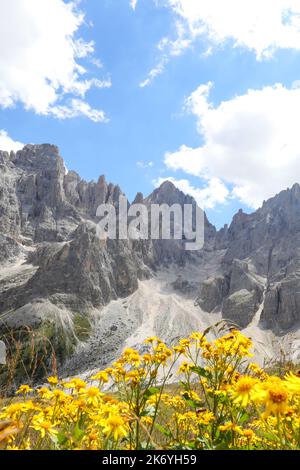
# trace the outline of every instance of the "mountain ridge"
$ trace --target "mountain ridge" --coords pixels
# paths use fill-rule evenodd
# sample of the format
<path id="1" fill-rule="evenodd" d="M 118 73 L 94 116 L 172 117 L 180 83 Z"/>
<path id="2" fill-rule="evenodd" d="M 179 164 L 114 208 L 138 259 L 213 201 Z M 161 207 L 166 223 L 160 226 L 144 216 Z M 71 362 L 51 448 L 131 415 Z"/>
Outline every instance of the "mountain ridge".
<path id="1" fill-rule="evenodd" d="M 28 145 L 16 153 L 0 152 L 0 321 L 16 331 L 25 325 L 40 330 L 51 324 L 49 340 L 55 342 L 61 335 L 64 339 L 56 346 L 61 353 L 61 364 L 65 363 L 71 352 L 65 352 L 65 333 L 67 329 L 73 353 L 79 345 L 75 325 L 79 315 L 91 325 L 91 354 L 101 354 L 108 360 L 138 331 L 143 331 L 143 325 L 159 325 L 151 327 L 159 336 L 161 327 L 169 341 L 180 332 L 175 324 L 201 326 L 222 318 L 246 329 L 255 324 L 256 334 L 288 335 L 291 330 L 298 331 L 300 322 L 300 187 L 297 183 L 267 201 L 257 210 L 250 214 L 239 211 L 228 226 L 218 230 L 204 216 L 205 244 L 200 252 L 186 252 L 184 240 L 99 240 L 96 231 L 96 210 L 101 203 L 111 203 L 118 209 L 119 196 L 123 194 L 119 186 L 107 182 L 102 174 L 97 181 L 86 182 L 75 172 L 67 170 L 56 146 L 45 144 L 41 145 Z M 165 182 L 146 197 L 138 192 L 133 202 L 143 203 L 149 208 L 151 203 L 188 204 L 196 205 L 195 199 L 177 189 L 172 182 Z M 133 297 L 139 302 L 139 308 L 129 301 L 133 317 L 128 317 L 121 304 L 122 300 Z M 153 286 L 154 310 L 139 292 L 151 294 L 147 286 Z M 151 318 L 144 313 L 141 305 L 145 305 L 154 314 Z M 170 311 L 171 304 L 177 314 Z M 109 344 L 112 352 L 106 351 Z"/>

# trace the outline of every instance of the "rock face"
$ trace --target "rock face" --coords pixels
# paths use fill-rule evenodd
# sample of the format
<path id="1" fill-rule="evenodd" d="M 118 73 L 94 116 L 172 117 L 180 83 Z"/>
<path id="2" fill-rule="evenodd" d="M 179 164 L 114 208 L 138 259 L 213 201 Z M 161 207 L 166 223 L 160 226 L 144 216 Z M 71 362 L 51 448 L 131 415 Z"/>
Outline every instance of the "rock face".
<path id="1" fill-rule="evenodd" d="M 119 197 L 123 194 L 119 187 L 107 182 L 102 175 L 97 182 L 85 182 L 73 171 L 67 172 L 57 146 L 47 145 L 28 145 L 15 154 L 0 152 L 1 171 L 0 176 L 0 259 L 3 275 L 3 280 L 0 273 L 0 314 L 8 325 L 20 325 L 23 314 L 25 324 L 35 327 L 50 318 L 59 316 L 58 311 L 68 311 L 71 316 L 81 312 L 87 314 L 94 309 L 99 309 L 113 300 L 131 295 L 138 287 L 139 280 L 147 279 L 162 265 L 177 264 L 182 266 L 189 260 L 196 262 L 199 257 L 197 253 L 189 257 L 184 248 L 184 240 L 113 240 L 109 238 L 101 240 L 97 237 L 96 224 L 99 220 L 96 216 L 98 206 L 104 203 L 113 205 L 118 212 Z M 140 192 L 134 203 L 144 203 L 149 210 L 152 203 L 175 203 L 183 205 L 191 202 L 195 208 L 195 201 L 178 190 L 170 183 L 165 183 L 145 200 Z M 212 239 L 216 230 L 206 221 L 206 227 Z M 48 312 L 44 319 L 40 311 Z"/>
<path id="2" fill-rule="evenodd" d="M 254 291 L 250 292 L 246 289 L 242 289 L 235 292 L 228 296 L 224 301 L 222 310 L 223 316 L 226 320 L 230 320 L 236 325 L 241 328 L 248 326 L 254 316 L 254 314 L 257 309 L 259 305 L 256 300 L 256 297 Z"/>
<path id="3" fill-rule="evenodd" d="M 223 300 L 229 292 L 229 283 L 228 279 L 223 276 L 218 276 L 216 277 L 210 278 L 203 282 L 199 298 L 196 300 L 202 309 L 208 312 L 212 312 L 216 308 L 221 307 Z"/>
<path id="4" fill-rule="evenodd" d="M 221 299 L 216 285 L 220 284 L 219 277 L 203 284 L 200 299 L 203 308 L 221 308 L 224 317 L 237 321 L 241 326 L 245 326 L 251 322 L 259 305 L 262 301 L 265 289 L 265 298 L 260 322 L 262 327 L 269 328 L 278 333 L 282 333 L 293 327 L 297 327 L 300 320 L 299 300 L 300 270 L 300 186 L 296 184 L 290 189 L 286 190 L 264 203 L 262 207 L 252 214 L 246 214 L 241 211 L 234 217 L 230 226 L 222 236 L 222 242 L 226 247 L 226 251 L 222 261 L 222 269 L 224 278 L 228 279 L 228 291 L 224 290 Z M 240 308 L 244 313 L 236 313 Z M 244 308 L 241 303 L 244 297 Z M 218 299 L 214 304 L 213 299 Z M 221 236 L 219 232 L 217 239 Z"/>
<path id="5" fill-rule="evenodd" d="M 38 328 L 50 321 L 64 328 L 70 326 L 75 335 L 75 320 L 78 313 L 93 321 L 93 312 L 101 312 L 104 307 L 120 298 L 126 298 L 137 291 L 140 282 L 155 277 L 157 272 L 164 270 L 175 274 L 168 287 L 179 298 L 194 302 L 200 317 L 218 314 L 242 328 L 247 327 L 254 319 L 258 310 L 263 312 L 258 320 L 261 327 L 281 334 L 300 324 L 300 188 L 297 184 L 266 202 L 255 212 L 249 215 L 239 210 L 230 225 L 217 232 L 204 215 L 204 247 L 198 252 L 185 251 L 185 237 L 179 240 L 125 240 L 99 239 L 96 230 L 98 205 L 109 202 L 119 211 L 119 198 L 122 193 L 119 187 L 107 182 L 102 175 L 97 182 L 85 182 L 73 171 L 67 172 L 57 147 L 47 145 L 28 145 L 16 153 L 0 152 L 0 320 L 5 318 L 5 324 L 15 329 L 25 325 Z M 149 214 L 153 204 L 178 204 L 183 208 L 186 203 L 197 209 L 193 198 L 182 193 L 171 182 L 166 182 L 147 197 L 138 193 L 133 203 L 145 205 Z M 124 340 L 127 326 L 117 338 L 106 316 L 105 325 L 114 339 Z M 183 276 L 182 272 L 194 272 L 195 267 L 195 275 Z M 139 313 L 135 321 L 139 324 Z"/>

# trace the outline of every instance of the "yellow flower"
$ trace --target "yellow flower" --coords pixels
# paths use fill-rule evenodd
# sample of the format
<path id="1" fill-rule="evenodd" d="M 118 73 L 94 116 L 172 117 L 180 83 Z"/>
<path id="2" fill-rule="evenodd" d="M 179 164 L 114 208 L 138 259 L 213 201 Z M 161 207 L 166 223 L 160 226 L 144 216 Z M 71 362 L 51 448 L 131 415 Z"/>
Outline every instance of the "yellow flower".
<path id="1" fill-rule="evenodd" d="M 188 338 L 183 338 L 185 339 L 181 339 L 179 342 L 180 345 L 186 348 L 190 346 L 191 342 L 192 341 Z"/>
<path id="2" fill-rule="evenodd" d="M 17 391 L 16 394 L 23 394 L 25 395 L 34 390 L 27 385 L 21 385 Z"/>
<path id="3" fill-rule="evenodd" d="M 265 371 L 256 364 L 254 363 L 250 363 L 249 366 L 249 370 L 255 374 L 256 375 L 260 377 L 266 377 L 266 375 Z"/>
<path id="4" fill-rule="evenodd" d="M 128 433 L 128 429 L 126 424 L 123 418 L 117 415 L 111 415 L 111 416 L 107 418 L 104 422 L 103 433 L 107 436 L 113 436 L 113 439 L 116 441 L 123 437 L 126 437 Z"/>
<path id="5" fill-rule="evenodd" d="M 48 383 L 52 385 L 57 385 L 58 383 L 58 378 L 54 376 L 52 376 L 48 378 Z"/>
<path id="6" fill-rule="evenodd" d="M 58 432 L 54 427 L 53 423 L 50 421 L 46 419 L 41 415 L 38 415 L 33 417 L 32 422 L 30 426 L 33 429 L 40 432 L 42 438 L 43 438 L 47 435 L 46 434 L 50 435 L 54 435 L 58 434 Z"/>
<path id="7" fill-rule="evenodd" d="M 149 344 L 153 344 L 155 342 L 160 343 L 161 341 L 158 337 L 154 336 L 152 337 L 150 337 L 144 341 L 144 343 Z"/>
<path id="8" fill-rule="evenodd" d="M 79 378 L 75 378 L 68 382 L 63 384 L 64 388 L 71 389 L 75 389 L 78 391 L 82 390 L 82 389 L 86 388 L 86 384 L 87 385 L 85 381 Z"/>
<path id="9" fill-rule="evenodd" d="M 179 374 L 184 373 L 188 373 L 190 370 L 192 366 L 193 368 L 193 364 L 189 364 L 188 362 L 183 362 L 179 368 L 178 371 Z"/>
<path id="10" fill-rule="evenodd" d="M 1 422 L 0 420 L 0 442 L 11 440 L 14 436 L 20 432 L 21 430 L 18 425 L 14 422 L 9 420 L 10 421 L 5 421 Z"/>
<path id="11" fill-rule="evenodd" d="M 176 353 L 180 354 L 180 355 L 185 353 L 185 347 L 180 345 L 178 346 L 176 346 L 173 348 L 175 352 Z"/>
<path id="12" fill-rule="evenodd" d="M 255 435 L 254 431 L 250 429 L 247 429 L 243 430 L 243 436 L 247 438 L 248 440 L 249 441 L 253 439 Z"/>
<path id="13" fill-rule="evenodd" d="M 243 434 L 243 432 L 242 428 L 235 423 L 231 422 L 228 422 L 223 425 L 221 425 L 219 426 L 219 430 L 222 432 L 232 431 L 236 432 L 240 434 Z"/>
<path id="14" fill-rule="evenodd" d="M 250 400 L 255 386 L 257 382 L 258 381 L 249 376 L 241 376 L 235 384 L 231 392 L 231 396 L 232 396 L 234 402 L 239 404 L 243 407 L 247 406 Z"/>
<path id="15" fill-rule="evenodd" d="M 147 353 L 143 355 L 142 358 L 145 364 L 149 364 L 152 360 L 152 358 L 151 354 Z"/>
<path id="16" fill-rule="evenodd" d="M 68 402 L 71 398 L 70 396 L 65 393 L 62 390 L 56 389 L 53 392 L 53 397 L 55 397 L 60 403 L 60 404 Z"/>
<path id="17" fill-rule="evenodd" d="M 132 364 L 136 366 L 139 366 L 141 362 L 141 358 L 138 352 L 138 351 L 135 350 L 131 348 L 127 348 L 123 353 L 122 358 L 124 358 L 125 362 Z"/>
<path id="18" fill-rule="evenodd" d="M 99 382 L 106 383 L 109 381 L 109 377 L 107 372 L 105 371 L 100 371 L 90 378 L 93 380 L 98 380 Z"/>
<path id="19" fill-rule="evenodd" d="M 42 398 L 48 399 L 52 396 L 52 392 L 46 387 L 42 387 L 38 389 L 37 392 Z"/>
<path id="20" fill-rule="evenodd" d="M 182 396 L 194 401 L 199 402 L 201 401 L 201 399 L 198 394 L 194 391 L 192 390 L 187 391 L 181 392 L 181 394 Z"/>
<path id="21" fill-rule="evenodd" d="M 87 402 L 91 404 L 97 404 L 98 402 L 99 397 L 100 399 L 101 394 L 98 388 L 96 387 L 92 387 L 88 388 L 83 392 L 85 397 L 87 398 Z"/>
<path id="22" fill-rule="evenodd" d="M 285 385 L 289 391 L 293 394 L 300 395 L 300 377 L 297 376 L 291 372 L 285 376 Z"/>
<path id="23" fill-rule="evenodd" d="M 151 426 L 153 422 L 153 418 L 149 416 L 143 416 L 141 419 L 141 421 L 144 425 L 149 426 Z"/>
<path id="24" fill-rule="evenodd" d="M 129 371 L 126 375 L 125 379 L 127 382 L 131 382 L 132 384 L 136 385 L 141 382 L 144 377 L 145 377 L 146 373 L 144 369 L 138 369 L 140 370 L 135 370 Z"/>
<path id="25" fill-rule="evenodd" d="M 1 418 L 12 419 L 17 419 L 19 416 L 24 410 L 24 404 L 22 403 L 12 403 L 12 404 L 4 408 L 4 413 L 1 414 Z"/>
<path id="26" fill-rule="evenodd" d="M 268 381 L 260 383 L 255 389 L 252 398 L 253 400 L 265 405 L 265 410 L 264 417 L 268 417 L 271 413 L 272 414 L 276 415 L 284 413 L 288 409 L 289 397 L 288 389 L 286 388 L 285 383 L 276 377 L 270 377 Z"/>
<path id="27" fill-rule="evenodd" d="M 193 332 L 190 336 L 191 339 L 196 340 L 202 340 L 203 336 L 203 333 L 197 332 Z"/>
<path id="28" fill-rule="evenodd" d="M 197 419 L 198 423 L 206 426 L 208 425 L 216 419 L 213 413 L 209 411 L 205 410 L 200 410 L 196 412 L 197 414 Z"/>

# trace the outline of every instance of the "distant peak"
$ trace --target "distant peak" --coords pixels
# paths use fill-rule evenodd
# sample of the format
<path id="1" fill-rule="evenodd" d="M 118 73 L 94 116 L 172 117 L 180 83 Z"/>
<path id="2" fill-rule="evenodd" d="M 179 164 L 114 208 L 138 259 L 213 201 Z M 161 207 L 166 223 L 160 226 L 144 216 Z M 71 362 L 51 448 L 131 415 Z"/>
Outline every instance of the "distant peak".
<path id="1" fill-rule="evenodd" d="M 167 180 L 166 179 L 157 189 L 157 191 L 180 191 L 171 181 Z"/>
<path id="2" fill-rule="evenodd" d="M 132 204 L 139 204 L 143 203 L 144 199 L 144 197 L 142 193 L 140 192 L 139 191 L 136 195 Z"/>
<path id="3" fill-rule="evenodd" d="M 299 183 L 296 183 L 292 186 L 291 191 L 295 193 L 299 193 L 300 191 L 300 187 Z"/>
<path id="4" fill-rule="evenodd" d="M 18 153 L 26 152 L 30 152 L 36 154 L 49 154 L 49 156 L 55 156 L 59 155 L 59 148 L 55 145 L 46 143 L 44 144 L 26 144 L 23 148 L 22 150 L 18 151 Z"/>
<path id="5" fill-rule="evenodd" d="M 105 175 L 100 175 L 98 179 L 98 185 L 104 185 L 102 186 L 106 185 L 106 180 Z"/>

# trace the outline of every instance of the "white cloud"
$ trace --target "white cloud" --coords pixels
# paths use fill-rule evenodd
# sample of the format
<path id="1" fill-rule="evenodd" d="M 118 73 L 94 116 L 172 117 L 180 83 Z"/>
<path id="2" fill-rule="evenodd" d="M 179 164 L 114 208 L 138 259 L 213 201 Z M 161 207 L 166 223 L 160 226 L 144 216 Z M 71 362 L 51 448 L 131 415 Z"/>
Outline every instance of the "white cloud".
<path id="1" fill-rule="evenodd" d="M 212 83 L 200 86 L 186 101 L 186 106 L 197 118 L 198 131 L 203 138 L 203 145 L 197 148 L 190 148 L 184 145 L 176 152 L 166 154 L 165 159 L 166 166 L 173 170 L 182 170 L 187 173 L 207 179 L 216 178 L 233 187 L 232 194 L 250 207 L 256 208 L 266 199 L 283 189 L 300 181 L 300 135 L 299 131 L 300 113 L 300 88 L 287 89 L 281 84 L 266 87 L 260 90 L 250 90 L 245 94 L 223 102 L 215 107 L 209 102 L 209 93 Z"/>
<path id="2" fill-rule="evenodd" d="M 201 39 L 201 56 L 206 57 L 212 54 L 214 48 L 229 43 L 234 47 L 242 47 L 254 52 L 258 60 L 271 58 L 278 49 L 289 49 L 300 50 L 300 0 L 211 0 L 207 1 L 201 0 L 153 0 L 157 6 L 169 7 L 174 14 L 175 39 L 170 37 L 165 37 L 159 42 L 158 47 L 163 57 L 158 59 L 157 64 L 150 72 L 146 80 L 142 82 L 145 86 L 151 84 L 155 77 L 162 73 L 172 57 L 180 55 L 194 44 L 196 40 Z M 160 66 L 163 60 L 163 67 Z"/>
<path id="3" fill-rule="evenodd" d="M 300 5 L 299 0 L 212 0 L 208 1 L 194 0 L 167 0 L 168 4 L 183 21 L 189 32 L 190 37 L 194 39 L 200 36 L 204 37 L 213 44 L 220 45 L 229 40 L 233 41 L 234 46 L 240 46 L 245 47 L 255 52 L 258 59 L 270 57 L 276 49 L 300 49 Z"/>
<path id="4" fill-rule="evenodd" d="M 9 152 L 12 151 L 16 151 L 20 150 L 25 146 L 21 142 L 15 141 L 11 138 L 5 130 L 0 130 L 0 150 Z"/>
<path id="5" fill-rule="evenodd" d="M 138 0 L 130 0 L 130 6 L 134 11 L 136 8 Z"/>
<path id="6" fill-rule="evenodd" d="M 167 177 L 165 178 L 159 178 L 153 181 L 154 187 L 159 187 L 163 182 L 168 181 L 172 182 L 175 186 L 183 192 L 193 197 L 196 201 L 199 207 L 203 209 L 208 208 L 214 208 L 218 204 L 225 203 L 229 195 L 229 191 L 223 183 L 217 178 L 213 178 L 209 180 L 204 188 L 197 188 L 190 184 L 190 182 L 186 179 L 177 179 L 173 177 Z"/>
<path id="7" fill-rule="evenodd" d="M 158 44 L 157 48 L 160 52 L 162 54 L 154 68 L 152 68 L 148 74 L 146 79 L 140 83 L 139 87 L 143 88 L 150 85 L 154 80 L 155 78 L 163 73 L 167 65 L 170 61 L 171 57 L 175 57 L 181 55 L 184 50 L 190 46 L 192 42 L 191 39 L 186 37 L 186 33 L 184 28 L 181 22 L 176 22 L 176 35 L 175 39 L 171 39 L 167 37 L 162 38 Z"/>
<path id="8" fill-rule="evenodd" d="M 67 106 L 61 105 L 56 106 L 52 107 L 51 112 L 52 115 L 60 119 L 75 118 L 75 117 L 84 116 L 88 118 L 94 122 L 108 122 L 104 112 L 100 110 L 94 109 L 86 102 L 79 99 L 74 98 L 69 102 Z"/>
<path id="9" fill-rule="evenodd" d="M 165 67 L 169 61 L 168 57 L 167 56 L 163 56 L 156 66 L 152 69 L 150 71 L 146 79 L 142 81 L 139 85 L 142 88 L 148 86 L 153 82 L 155 78 L 164 72 L 165 68 Z"/>
<path id="10" fill-rule="evenodd" d="M 144 169 L 153 167 L 154 163 L 151 161 L 147 162 L 143 161 L 137 161 L 136 163 L 138 167 Z"/>
<path id="11" fill-rule="evenodd" d="M 92 87 L 102 87 L 111 85 L 109 80 L 102 81 L 94 78 L 90 79 L 83 78 L 87 71 L 79 62 L 80 59 L 91 57 L 94 51 L 94 42 L 87 42 L 78 36 L 79 29 L 84 21 L 84 14 L 78 10 L 78 1 L 66 3 L 62 0 L 16 0 L 10 1 L 0 0 L 0 106 L 4 108 L 11 107 L 18 103 L 22 103 L 25 109 L 32 110 L 41 115 L 56 115 L 55 106 L 61 106 L 68 107 L 66 95 L 79 96 L 83 100 L 87 92 Z"/>

